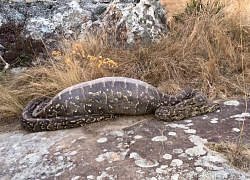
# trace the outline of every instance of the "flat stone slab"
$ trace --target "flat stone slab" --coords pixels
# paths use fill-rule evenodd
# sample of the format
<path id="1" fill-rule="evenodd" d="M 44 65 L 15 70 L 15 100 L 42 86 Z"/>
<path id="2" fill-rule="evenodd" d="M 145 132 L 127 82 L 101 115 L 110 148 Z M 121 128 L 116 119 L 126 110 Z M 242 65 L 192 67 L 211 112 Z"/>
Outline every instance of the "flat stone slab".
<path id="1" fill-rule="evenodd" d="M 209 149 L 206 145 L 207 142 L 227 142 L 237 143 L 239 139 L 240 130 L 239 128 L 245 116 L 245 121 L 243 137 L 243 143 L 249 147 L 250 143 L 250 114 L 249 109 L 245 113 L 245 108 L 244 101 L 227 101 L 222 103 L 222 110 L 205 115 L 195 117 L 181 121 L 167 122 L 158 121 L 152 115 L 144 116 L 127 116 L 119 117 L 113 120 L 92 124 L 79 128 L 49 132 L 30 133 L 18 128 L 14 131 L 6 132 L 0 134 L 0 179 L 24 180 L 25 179 L 52 179 L 89 180 L 93 179 L 104 180 L 122 179 L 155 180 L 170 180 L 190 179 L 209 180 L 214 179 L 218 180 L 227 179 L 250 179 L 250 173 L 246 173 L 236 169 L 228 164 L 227 160 L 220 154 Z"/>

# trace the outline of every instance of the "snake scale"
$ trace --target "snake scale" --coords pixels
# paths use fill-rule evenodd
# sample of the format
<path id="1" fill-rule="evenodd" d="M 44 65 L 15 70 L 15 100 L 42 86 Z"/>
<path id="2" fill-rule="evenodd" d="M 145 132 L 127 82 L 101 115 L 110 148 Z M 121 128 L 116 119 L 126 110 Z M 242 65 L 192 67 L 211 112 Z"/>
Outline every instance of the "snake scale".
<path id="1" fill-rule="evenodd" d="M 186 90 L 174 96 L 168 95 L 154 87 L 142 81 L 135 79 L 123 77 L 104 77 L 75 85 L 65 89 L 52 98 L 45 97 L 31 101 L 24 109 L 22 113 L 21 126 L 25 129 L 34 132 L 56 130 L 82 126 L 87 123 L 91 123 L 111 118 L 117 115 L 139 115 L 152 114 L 154 113 L 156 118 L 165 121 L 180 120 L 189 117 L 203 114 L 214 111 L 220 107 L 219 104 L 211 104 L 207 103 L 206 98 L 202 93 L 197 90 Z"/>

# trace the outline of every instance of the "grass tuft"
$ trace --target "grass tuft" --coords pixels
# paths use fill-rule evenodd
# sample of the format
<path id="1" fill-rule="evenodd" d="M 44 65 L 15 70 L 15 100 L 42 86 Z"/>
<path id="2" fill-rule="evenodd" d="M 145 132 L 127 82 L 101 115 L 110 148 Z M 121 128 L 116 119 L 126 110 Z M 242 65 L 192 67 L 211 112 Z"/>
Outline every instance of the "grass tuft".
<path id="1" fill-rule="evenodd" d="M 235 144 L 226 142 L 223 142 L 219 143 L 211 143 L 209 144 L 209 148 L 214 151 L 224 154 L 228 160 L 229 164 L 237 168 L 246 172 L 249 172 L 250 170 L 250 151 L 248 147 L 241 145 L 243 146 L 239 146 Z"/>
<path id="2" fill-rule="evenodd" d="M 17 98 L 20 93 L 19 91 L 11 90 L 1 85 L 0 86 L 0 105 L 1 103 L 0 109 L 1 113 L 1 117 L 8 118 L 17 118 L 21 113 L 23 109 L 23 107 L 18 98 Z"/>

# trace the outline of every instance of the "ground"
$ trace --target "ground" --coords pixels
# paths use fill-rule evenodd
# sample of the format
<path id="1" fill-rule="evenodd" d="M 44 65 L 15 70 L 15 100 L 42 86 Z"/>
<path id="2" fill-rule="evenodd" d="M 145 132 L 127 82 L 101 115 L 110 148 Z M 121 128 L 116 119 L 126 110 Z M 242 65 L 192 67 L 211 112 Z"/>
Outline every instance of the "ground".
<path id="1" fill-rule="evenodd" d="M 231 142 L 233 144 L 237 144 L 239 140 L 240 128 L 245 116 L 245 127 L 243 135 L 243 144 L 249 147 L 250 143 L 250 117 L 249 113 L 244 113 L 245 105 L 244 101 L 232 101 L 221 102 L 221 110 L 201 116 L 195 117 L 181 121 L 169 122 L 164 122 L 156 120 L 153 115 L 141 116 L 127 116 L 119 117 L 113 120 L 90 124 L 83 127 L 59 131 L 32 133 L 24 131 L 15 122 L 6 127 L 5 132 L 1 130 L 0 139 L 0 179 L 70 179 L 74 180 L 81 179 L 145 179 L 149 180 L 170 179 L 250 179 L 250 174 L 236 169 L 227 160 L 223 155 L 209 149 L 209 143 Z"/>

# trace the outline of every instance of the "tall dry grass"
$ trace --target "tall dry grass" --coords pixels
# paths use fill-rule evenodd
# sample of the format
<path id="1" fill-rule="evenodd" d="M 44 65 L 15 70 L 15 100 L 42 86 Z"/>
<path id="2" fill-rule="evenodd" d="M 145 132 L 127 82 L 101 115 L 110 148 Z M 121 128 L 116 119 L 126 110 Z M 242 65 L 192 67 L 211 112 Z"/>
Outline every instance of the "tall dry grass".
<path id="1" fill-rule="evenodd" d="M 112 72 L 112 67 L 107 63 L 107 61 L 113 65 L 111 60 L 100 57 L 104 48 L 102 44 L 95 37 L 89 36 L 80 42 L 64 42 L 64 47 L 62 52 L 56 52 L 51 53 L 51 58 L 47 60 L 47 65 L 39 65 L 29 69 L 23 73 L 17 76 L 6 74 L 4 78 L 1 79 L 0 92 L 0 114 L 2 119 L 11 118 L 16 118 L 20 116 L 23 109 L 29 101 L 35 98 L 47 96 L 47 97 L 51 97 L 67 87 L 86 81 L 106 76 L 115 76 Z M 99 67 L 101 62 L 102 67 Z"/>
<path id="2" fill-rule="evenodd" d="M 241 95 L 244 93 L 242 73 L 242 65 L 241 61 L 242 53 L 246 57 L 244 61 L 244 68 L 248 70 L 250 65 L 249 54 L 249 26 L 240 27 L 239 14 L 232 10 L 233 17 L 230 13 L 231 4 L 218 3 L 213 3 L 197 4 L 195 7 L 189 6 L 185 12 L 174 17 L 171 23 L 171 34 L 165 38 L 165 40 L 157 44 L 153 44 L 147 47 L 138 48 L 137 51 L 132 52 L 128 61 L 122 61 L 125 67 L 122 74 L 139 78 L 157 86 L 162 83 L 163 88 L 166 92 L 173 93 L 177 91 L 188 87 L 201 89 L 204 92 L 211 98 L 225 98 L 229 96 Z M 243 33 L 243 51 L 240 50 L 241 32 Z M 249 74 L 246 73 L 245 79 L 248 84 L 250 81 Z M 245 16 L 240 18 L 245 19 Z"/>
<path id="3" fill-rule="evenodd" d="M 231 9 L 231 5 L 228 1 L 219 3 L 215 2 L 193 5 L 189 5 L 185 12 L 175 15 L 169 23 L 171 32 L 163 41 L 146 46 L 141 46 L 138 43 L 134 48 L 116 47 L 110 47 L 98 37 L 90 35 L 80 42 L 64 42 L 65 47 L 62 52 L 52 55 L 48 60 L 48 65 L 34 67 L 17 77 L 13 76 L 2 82 L 0 88 L 0 113 L 2 118 L 19 117 L 23 108 L 31 99 L 43 96 L 53 96 L 63 89 L 72 85 L 85 81 L 105 76 L 123 76 L 137 78 L 147 82 L 158 87 L 166 93 L 174 94 L 183 89 L 190 88 L 196 88 L 204 92 L 210 99 L 221 98 L 225 98 L 235 96 L 241 96 L 245 93 L 244 84 L 249 87 L 250 81 L 250 58 L 249 41 L 250 37 L 249 24 L 245 17 L 250 17 L 250 11 L 240 9 L 242 13 L 238 13 L 238 5 Z M 117 62 L 118 66 L 110 67 L 107 61 L 110 62 L 107 58 Z M 241 0 L 241 7 L 245 8 L 248 4 L 246 0 Z M 244 23 L 240 23 L 242 18 Z"/>

